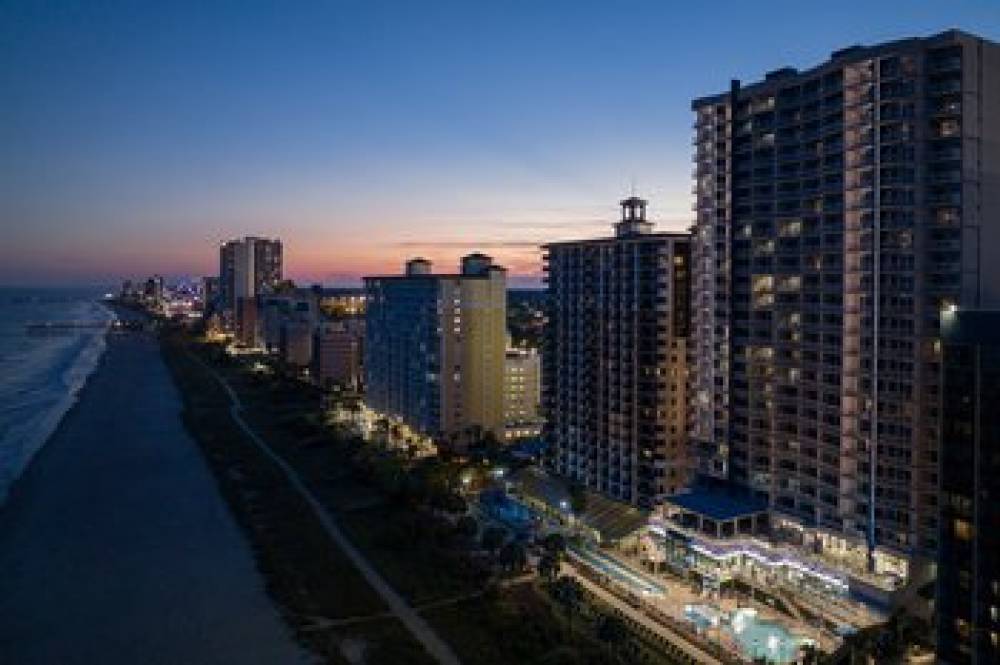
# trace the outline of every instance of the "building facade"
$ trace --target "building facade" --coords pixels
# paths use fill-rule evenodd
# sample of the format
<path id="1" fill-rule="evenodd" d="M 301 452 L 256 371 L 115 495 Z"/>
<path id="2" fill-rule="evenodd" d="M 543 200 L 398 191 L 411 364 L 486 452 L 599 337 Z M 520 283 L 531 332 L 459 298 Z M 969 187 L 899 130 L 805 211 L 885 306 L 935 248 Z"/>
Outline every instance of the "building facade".
<path id="1" fill-rule="evenodd" d="M 430 261 L 415 259 L 408 262 L 405 275 L 366 277 L 366 333 L 364 353 L 366 401 L 371 409 L 400 420 L 422 434 L 440 439 L 444 444 L 464 445 L 487 431 L 502 440 L 504 420 L 502 393 L 506 338 L 506 270 L 481 253 L 464 257 L 459 274 L 432 274 Z"/>
<path id="2" fill-rule="evenodd" d="M 615 237 L 548 244 L 542 249 L 549 290 L 548 321 L 543 348 L 543 392 L 544 438 L 549 446 L 547 464 L 552 471 L 610 497 L 642 507 L 652 507 L 688 483 L 690 467 L 685 424 L 687 348 L 689 328 L 690 236 L 682 233 L 654 233 L 646 217 L 646 201 L 633 197 L 621 201 L 622 219 L 615 226 Z"/>
<path id="3" fill-rule="evenodd" d="M 511 442 L 521 439 L 535 438 L 541 435 L 542 421 L 540 413 L 541 387 L 541 359 L 536 349 L 518 348 L 508 348 L 505 355 L 503 393 L 503 401 L 505 428 L 504 433 L 504 441 Z"/>
<path id="4" fill-rule="evenodd" d="M 941 501 L 940 546 L 936 601 L 938 659 L 942 663 L 975 665 L 1000 662 L 1000 407 L 1000 311 L 965 311 L 957 309 L 942 313 L 942 372 Z"/>
<path id="5" fill-rule="evenodd" d="M 275 285 L 282 280 L 283 261 L 281 240 L 269 239 L 249 236 L 244 238 L 227 241 L 220 246 L 219 299 L 222 309 L 233 312 L 240 298 L 252 298 Z"/>
<path id="6" fill-rule="evenodd" d="M 951 305 L 974 306 L 998 297 L 1000 281 L 1000 211 L 1000 47 L 962 32 L 950 31 L 932 37 L 843 49 L 810 70 L 779 69 L 748 87 L 734 81 L 726 92 L 695 100 L 695 202 L 691 431 L 704 473 L 726 479 L 769 504 L 777 525 L 799 531 L 805 543 L 881 573 L 908 578 L 913 561 L 928 561 L 938 546 L 938 465 L 941 428 L 938 313 Z"/>
<path id="7" fill-rule="evenodd" d="M 364 320 L 350 318 L 341 320 L 325 321 L 320 324 L 315 333 L 313 358 L 314 366 L 314 376 L 321 387 L 337 386 L 357 391 L 362 390 L 362 365 L 364 334 Z"/>

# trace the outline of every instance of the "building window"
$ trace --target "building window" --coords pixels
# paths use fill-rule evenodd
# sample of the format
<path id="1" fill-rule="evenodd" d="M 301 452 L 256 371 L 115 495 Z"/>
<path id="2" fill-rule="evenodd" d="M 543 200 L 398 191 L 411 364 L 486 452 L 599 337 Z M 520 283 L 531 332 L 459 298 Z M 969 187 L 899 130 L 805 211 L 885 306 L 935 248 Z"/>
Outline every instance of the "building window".
<path id="1" fill-rule="evenodd" d="M 968 521 L 960 519 L 956 519 L 953 523 L 954 534 L 957 539 L 963 541 L 969 541 L 972 537 L 972 526 Z"/>

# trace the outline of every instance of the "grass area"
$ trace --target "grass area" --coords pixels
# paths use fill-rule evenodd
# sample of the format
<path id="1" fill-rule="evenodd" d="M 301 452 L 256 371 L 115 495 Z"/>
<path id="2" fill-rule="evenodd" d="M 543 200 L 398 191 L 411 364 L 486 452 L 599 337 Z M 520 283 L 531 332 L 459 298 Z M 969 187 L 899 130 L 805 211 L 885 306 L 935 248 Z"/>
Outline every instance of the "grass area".
<path id="1" fill-rule="evenodd" d="M 604 624 L 613 614 L 612 609 L 592 599 L 581 599 L 571 612 L 553 600 L 543 584 L 536 582 L 525 582 L 510 587 L 499 593 L 428 611 L 424 615 L 469 662 L 485 665 L 501 665 L 509 663 L 539 664 L 598 665 L 618 663 L 645 663 L 651 665 L 668 665 L 675 662 L 629 633 L 621 633 L 621 640 L 605 641 L 600 638 Z"/>
<path id="2" fill-rule="evenodd" d="M 363 653 L 363 663 L 383 664 L 432 662 L 420 644 L 415 641 L 398 620 L 389 617 L 343 626 L 330 625 L 334 620 L 385 614 L 388 609 L 345 555 L 332 542 L 313 513 L 276 467 L 249 441 L 230 416 L 228 396 L 209 373 L 185 354 L 184 348 L 167 340 L 164 345 L 165 356 L 185 400 L 184 422 L 200 444 L 230 509 L 249 538 L 268 591 L 301 642 L 328 663 L 358 662 L 355 656 Z"/>
<path id="3" fill-rule="evenodd" d="M 165 354 L 185 397 L 187 423 L 201 443 L 230 505 L 253 543 L 270 592 L 301 639 L 328 662 L 425 663 L 429 658 L 395 618 L 379 619 L 349 626 L 333 626 L 329 620 L 386 612 L 379 598 L 324 532 L 309 509 L 274 468 L 239 431 L 229 415 L 227 395 L 206 369 L 189 358 L 188 351 L 200 354 L 225 376 L 245 405 L 243 416 L 261 437 L 298 472 L 352 540 L 391 585 L 415 607 L 429 606 L 421 613 L 467 664 L 522 663 L 581 665 L 673 662 L 649 643 L 615 623 L 612 610 L 593 598 L 584 599 L 571 611 L 554 600 L 549 586 L 538 583 L 497 584 L 510 573 L 500 571 L 457 522 L 431 509 L 426 493 L 435 484 L 425 479 L 420 492 L 404 491 L 419 474 L 416 467 L 367 456 L 374 448 L 324 427 L 319 418 L 320 395 L 307 387 L 277 377 L 256 375 L 239 363 L 221 361 L 211 349 L 182 337 L 164 343 Z M 355 648 L 359 642 L 371 645 L 359 658 Z"/>

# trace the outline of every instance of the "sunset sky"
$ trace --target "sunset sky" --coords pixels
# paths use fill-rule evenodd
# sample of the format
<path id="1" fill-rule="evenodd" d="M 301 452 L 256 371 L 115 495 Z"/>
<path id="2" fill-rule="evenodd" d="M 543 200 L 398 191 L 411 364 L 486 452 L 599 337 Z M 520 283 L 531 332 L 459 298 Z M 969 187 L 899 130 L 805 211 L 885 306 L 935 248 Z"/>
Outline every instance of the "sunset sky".
<path id="1" fill-rule="evenodd" d="M 396 271 L 406 257 L 422 254 L 451 269 L 458 256 L 474 249 L 489 252 L 527 284 L 537 282 L 539 242 L 605 233 L 617 215 L 617 201 L 632 188 L 650 200 L 651 215 L 665 229 L 683 229 L 691 222 L 691 98 L 725 90 L 731 77 L 753 80 L 782 65 L 809 67 L 843 46 L 936 32 L 953 26 L 1000 40 L 1000 2 L 691 2 L 543 2 L 252 2 L 85 2 L 79 4 L 5 1 L 0 10 L 0 284 L 106 283 L 155 272 L 174 277 L 213 273 L 220 239 L 247 233 L 282 237 L 287 275 L 301 282 L 351 283 L 364 273 Z"/>

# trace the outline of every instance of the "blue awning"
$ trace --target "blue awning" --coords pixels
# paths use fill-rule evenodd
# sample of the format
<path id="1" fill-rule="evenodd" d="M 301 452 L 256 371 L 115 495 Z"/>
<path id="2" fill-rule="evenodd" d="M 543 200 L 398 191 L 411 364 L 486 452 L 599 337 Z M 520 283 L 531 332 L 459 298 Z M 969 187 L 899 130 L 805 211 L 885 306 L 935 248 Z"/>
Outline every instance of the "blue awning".
<path id="1" fill-rule="evenodd" d="M 696 487 L 689 491 L 671 496 L 666 499 L 667 503 L 687 511 L 718 521 L 727 521 L 756 515 L 767 511 L 767 505 L 765 501 L 740 493 L 735 492 L 719 487 Z"/>

